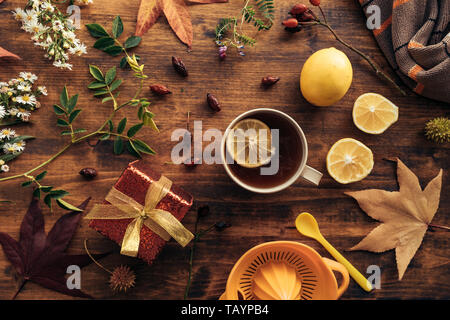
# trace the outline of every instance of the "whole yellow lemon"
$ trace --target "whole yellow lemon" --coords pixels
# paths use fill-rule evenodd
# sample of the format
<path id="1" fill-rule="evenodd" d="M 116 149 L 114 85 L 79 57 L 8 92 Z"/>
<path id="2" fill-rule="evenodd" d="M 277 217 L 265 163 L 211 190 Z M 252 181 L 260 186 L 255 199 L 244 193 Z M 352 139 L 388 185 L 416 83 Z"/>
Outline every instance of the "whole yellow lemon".
<path id="1" fill-rule="evenodd" d="M 352 82 L 353 74 L 352 66 L 348 58 L 345 53 L 333 47 L 331 48 L 323 49 L 316 52 L 309 57 L 302 68 L 300 79 L 300 83 L 301 91 L 305 99 L 312 104 L 318 106 L 331 106 L 341 99 L 347 92 Z"/>

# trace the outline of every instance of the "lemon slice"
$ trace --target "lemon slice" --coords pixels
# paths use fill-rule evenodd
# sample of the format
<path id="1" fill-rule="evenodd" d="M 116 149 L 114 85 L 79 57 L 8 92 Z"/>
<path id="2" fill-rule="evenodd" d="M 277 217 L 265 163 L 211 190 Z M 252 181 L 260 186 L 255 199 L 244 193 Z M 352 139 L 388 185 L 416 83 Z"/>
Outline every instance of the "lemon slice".
<path id="1" fill-rule="evenodd" d="M 372 151 L 362 143 L 352 138 L 346 138 L 338 141 L 332 146 L 327 156 L 327 169 L 330 175 L 339 183 L 346 184 L 362 180 L 369 175 L 373 168 L 374 163 Z"/>
<path id="2" fill-rule="evenodd" d="M 272 155 L 271 136 L 270 128 L 263 122 L 256 119 L 248 118 L 238 122 L 230 131 L 227 137 L 226 144 L 227 150 L 234 160 L 240 165 L 247 168 L 256 168 L 269 163 Z"/>
<path id="3" fill-rule="evenodd" d="M 364 132 L 371 134 L 380 134 L 382 133 L 398 120 L 398 107 L 381 95 L 373 93 L 366 93 L 357 98 L 354 104 L 353 111 L 353 120 L 355 125 Z"/>

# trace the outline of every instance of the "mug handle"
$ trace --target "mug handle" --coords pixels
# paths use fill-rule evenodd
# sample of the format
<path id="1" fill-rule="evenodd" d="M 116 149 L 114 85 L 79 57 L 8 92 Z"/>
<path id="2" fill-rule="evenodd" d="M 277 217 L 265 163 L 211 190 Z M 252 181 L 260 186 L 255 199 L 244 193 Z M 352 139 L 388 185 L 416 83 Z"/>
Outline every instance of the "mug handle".
<path id="1" fill-rule="evenodd" d="M 345 291 L 348 288 L 349 284 L 349 274 L 347 269 L 341 264 L 333 260 L 326 258 L 322 258 L 326 265 L 333 271 L 335 271 L 341 273 L 343 280 L 342 284 L 338 287 L 337 292 L 337 298 L 339 298 Z"/>
<path id="2" fill-rule="evenodd" d="M 318 186 L 323 175 L 322 173 L 311 167 L 307 165 L 306 164 L 302 172 L 301 173 L 301 177 L 302 177 L 306 180 Z"/>

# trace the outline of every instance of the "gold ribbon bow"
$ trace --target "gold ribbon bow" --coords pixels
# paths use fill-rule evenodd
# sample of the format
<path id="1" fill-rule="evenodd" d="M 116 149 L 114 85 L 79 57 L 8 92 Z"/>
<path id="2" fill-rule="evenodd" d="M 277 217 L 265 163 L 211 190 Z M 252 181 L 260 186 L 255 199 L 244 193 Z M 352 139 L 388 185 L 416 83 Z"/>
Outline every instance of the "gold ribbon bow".
<path id="1" fill-rule="evenodd" d="M 144 206 L 134 200 L 113 187 L 105 198 L 112 205 L 102 204 L 97 204 L 85 217 L 85 219 L 133 219 L 127 227 L 121 246 L 121 254 L 134 257 L 137 257 L 140 241 L 140 234 L 143 224 L 167 242 L 172 237 L 183 247 L 187 245 L 193 238 L 193 234 L 182 225 L 180 221 L 173 216 L 170 212 L 160 209 L 155 209 L 157 205 L 166 195 L 170 190 L 172 183 L 168 178 L 162 176 L 159 180 L 152 183 L 149 188 L 146 194 Z"/>

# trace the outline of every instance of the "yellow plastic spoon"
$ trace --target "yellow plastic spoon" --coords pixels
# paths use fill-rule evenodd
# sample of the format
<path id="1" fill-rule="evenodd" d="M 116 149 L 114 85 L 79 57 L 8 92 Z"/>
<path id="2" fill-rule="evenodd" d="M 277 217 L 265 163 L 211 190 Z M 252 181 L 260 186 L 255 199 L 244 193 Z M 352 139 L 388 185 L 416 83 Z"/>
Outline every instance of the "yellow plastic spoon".
<path id="1" fill-rule="evenodd" d="M 345 266 L 348 271 L 350 275 L 365 291 L 369 292 L 373 289 L 370 283 L 357 269 L 334 248 L 323 236 L 320 232 L 318 224 L 314 217 L 310 214 L 305 212 L 298 215 L 295 222 L 297 230 L 303 235 L 314 239 L 318 241 L 338 262 Z"/>

